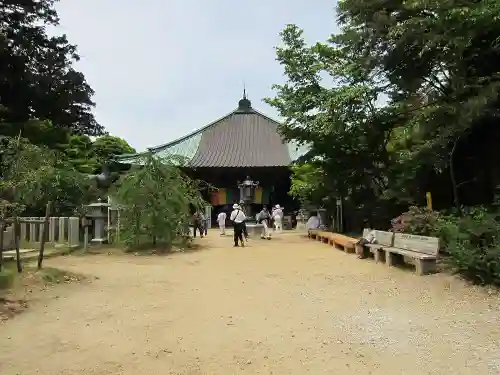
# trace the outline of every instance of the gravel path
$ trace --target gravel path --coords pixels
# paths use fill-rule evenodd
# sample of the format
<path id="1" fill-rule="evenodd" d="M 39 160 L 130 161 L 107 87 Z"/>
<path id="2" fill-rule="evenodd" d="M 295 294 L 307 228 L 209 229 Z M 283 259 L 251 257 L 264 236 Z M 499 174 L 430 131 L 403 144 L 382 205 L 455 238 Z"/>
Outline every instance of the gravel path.
<path id="1" fill-rule="evenodd" d="M 40 295 L 28 311 L 0 326 L 0 375 L 77 375 L 100 374 L 153 375 L 184 374 L 189 375 L 280 374 L 371 374 L 375 375 L 466 374 L 483 375 L 500 373 L 500 298 L 482 289 L 468 286 L 448 275 L 417 277 L 407 270 L 391 269 L 294 235 L 284 234 L 270 241 L 255 240 L 245 249 L 231 247 L 231 240 L 210 232 L 208 238 L 197 241 L 208 245 L 206 250 L 163 257 L 104 256 L 69 257 L 47 260 L 48 265 L 99 277 L 91 283 L 60 286 Z"/>

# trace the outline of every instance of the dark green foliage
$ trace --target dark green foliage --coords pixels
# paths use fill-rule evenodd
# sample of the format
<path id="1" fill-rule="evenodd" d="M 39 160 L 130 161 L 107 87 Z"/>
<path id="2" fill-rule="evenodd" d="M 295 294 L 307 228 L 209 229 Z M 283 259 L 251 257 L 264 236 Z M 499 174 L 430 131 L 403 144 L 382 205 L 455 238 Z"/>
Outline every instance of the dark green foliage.
<path id="1" fill-rule="evenodd" d="M 176 242 L 185 240 L 189 232 L 188 226 L 191 220 L 191 208 L 202 209 L 205 205 L 200 193 L 200 182 L 192 180 L 182 172 L 178 165 L 179 160 L 170 158 L 160 159 L 149 154 L 143 157 L 141 167 L 132 170 L 124 176 L 118 185 L 115 197 L 121 208 L 120 212 L 121 238 L 128 247 L 134 249 L 150 246 L 157 247 L 161 250 L 169 251 Z"/>
<path id="2" fill-rule="evenodd" d="M 403 214 L 404 226 L 403 231 L 407 233 L 440 237 L 441 251 L 453 270 L 465 278 L 477 284 L 494 284 L 500 287 L 500 216 L 498 212 L 479 207 L 464 210 L 463 216 L 449 215 L 442 214 L 436 211 L 431 211 L 426 208 L 411 207 L 409 211 Z"/>
<path id="3" fill-rule="evenodd" d="M 107 135 L 98 138 L 93 141 L 87 135 L 74 135 L 69 137 L 66 144 L 61 146 L 61 151 L 72 165 L 80 172 L 90 174 L 101 173 L 104 166 L 108 167 L 109 172 L 120 172 L 126 170 L 124 166 L 114 162 L 114 157 L 118 155 L 136 152 L 124 139 L 118 137 Z"/>
<path id="4" fill-rule="evenodd" d="M 444 217 L 441 221 L 441 236 L 445 244 L 449 257 L 450 263 L 459 274 L 472 281 L 479 284 L 494 284 L 500 287 L 500 222 L 498 219 L 498 213 L 489 211 L 480 207 L 467 211 L 463 217 L 458 218 L 454 216 Z"/>
<path id="5" fill-rule="evenodd" d="M 72 166 L 58 156 L 57 152 L 44 147 L 36 146 L 23 139 L 4 138 L 2 142 L 1 159 L 1 169 L 3 173 L 0 183 L 0 198 L 20 205 L 22 209 L 16 213 L 31 216 L 44 216 L 46 202 L 52 201 L 52 214 L 61 216 L 72 215 L 92 199 L 91 181 L 89 177 L 76 171 Z"/>
<path id="6" fill-rule="evenodd" d="M 86 81 L 84 75 L 73 68 L 71 64 L 79 59 L 76 48 L 68 42 L 65 35 L 49 37 L 46 32 L 46 27 L 57 25 L 59 21 L 54 6 L 55 0 L 25 1 L 0 1 L 0 5 L 0 134 L 15 136 L 23 129 L 23 136 L 28 137 L 34 144 L 39 144 L 39 134 L 30 130 L 29 121 L 33 119 L 50 120 L 54 126 L 50 132 L 46 132 L 43 144 L 54 146 L 67 134 L 77 134 L 100 135 L 105 131 L 96 121 L 91 111 L 94 105 L 91 99 L 93 91 Z"/>

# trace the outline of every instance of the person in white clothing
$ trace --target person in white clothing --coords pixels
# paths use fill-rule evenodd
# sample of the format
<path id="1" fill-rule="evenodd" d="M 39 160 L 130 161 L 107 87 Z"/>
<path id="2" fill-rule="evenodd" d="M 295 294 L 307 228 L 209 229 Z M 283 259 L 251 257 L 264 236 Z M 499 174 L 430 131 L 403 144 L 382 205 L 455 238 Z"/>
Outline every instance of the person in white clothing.
<path id="1" fill-rule="evenodd" d="M 358 258 L 361 259 L 365 259 L 368 255 L 366 251 L 365 246 L 368 244 L 373 244 L 377 242 L 376 235 L 376 231 L 372 229 L 369 229 L 368 229 L 367 233 L 363 236 L 360 239 L 356 244 L 357 249 L 359 254 Z M 370 222 L 365 221 L 365 226 L 369 228 L 372 226 L 368 223 Z"/>
<path id="2" fill-rule="evenodd" d="M 265 206 L 263 208 L 257 216 L 257 222 L 262 224 L 263 226 L 262 235 L 261 233 L 261 238 L 264 239 L 264 238 L 270 240 L 271 236 L 269 230 L 271 218 L 271 216 L 269 212 Z"/>
<path id="3" fill-rule="evenodd" d="M 275 231 L 280 232 L 282 231 L 282 226 L 283 212 L 279 204 L 277 204 L 273 210 L 272 215 L 272 217 L 274 221 L 274 225 Z"/>
<path id="4" fill-rule="evenodd" d="M 314 215 L 311 215 L 307 221 L 306 226 L 306 230 L 317 229 L 320 227 L 320 221 L 318 216 Z"/>
<path id="5" fill-rule="evenodd" d="M 224 211 L 222 211 L 218 214 L 217 219 L 217 220 L 220 230 L 220 235 L 223 236 L 225 235 L 225 226 L 227 215 Z"/>
<path id="6" fill-rule="evenodd" d="M 233 210 L 230 216 L 230 220 L 233 222 L 234 234 L 234 247 L 238 247 L 238 241 L 240 242 L 242 247 L 244 247 L 243 232 L 243 227 L 246 216 L 241 208 L 238 204 L 233 204 Z"/>

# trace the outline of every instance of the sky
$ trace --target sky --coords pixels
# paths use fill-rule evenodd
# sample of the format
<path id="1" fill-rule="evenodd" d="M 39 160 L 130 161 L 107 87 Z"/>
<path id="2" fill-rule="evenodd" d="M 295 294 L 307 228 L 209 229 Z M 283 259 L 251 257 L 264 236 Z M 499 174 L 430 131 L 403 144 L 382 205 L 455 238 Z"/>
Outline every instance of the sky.
<path id="1" fill-rule="evenodd" d="M 62 21 L 56 32 L 66 34 L 70 42 L 77 45 L 82 59 L 74 66 L 85 75 L 87 80 L 96 93 L 93 99 L 96 103 L 94 111 L 97 120 L 110 134 L 124 138 L 138 151 L 174 140 L 202 127 L 234 110 L 242 96 L 244 82 L 253 107 L 275 119 L 280 120 L 275 110 L 263 102 L 262 98 L 273 96 L 272 84 L 284 83 L 283 69 L 276 60 L 274 47 L 280 44 L 279 32 L 290 22 L 304 29 L 304 36 L 308 42 L 324 41 L 338 30 L 335 23 L 335 0 L 155 0 L 90 0 L 80 1 L 60 0 L 56 8 Z"/>

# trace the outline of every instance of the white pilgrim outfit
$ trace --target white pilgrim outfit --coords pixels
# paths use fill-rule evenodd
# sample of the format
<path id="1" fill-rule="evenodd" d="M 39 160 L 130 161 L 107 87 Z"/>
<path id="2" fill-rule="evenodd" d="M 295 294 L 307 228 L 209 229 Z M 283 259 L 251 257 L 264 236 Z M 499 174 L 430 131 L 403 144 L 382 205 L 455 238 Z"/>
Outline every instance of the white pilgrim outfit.
<path id="1" fill-rule="evenodd" d="M 227 215 L 225 212 L 220 212 L 217 217 L 217 221 L 220 229 L 220 235 L 225 235 L 225 227 Z"/>
<path id="2" fill-rule="evenodd" d="M 312 215 L 307 221 L 306 226 L 307 230 L 320 228 L 319 227 L 320 225 L 320 221 L 318 217 L 318 216 Z"/>
<path id="3" fill-rule="evenodd" d="M 280 232 L 282 231 L 282 226 L 283 212 L 279 204 L 277 205 L 276 205 L 272 213 L 272 216 L 274 221 L 274 225 L 275 231 Z"/>
<path id="4" fill-rule="evenodd" d="M 237 224 L 239 224 L 243 223 L 246 218 L 246 216 L 239 205 L 235 204 L 233 206 L 233 210 L 229 219 Z"/>

